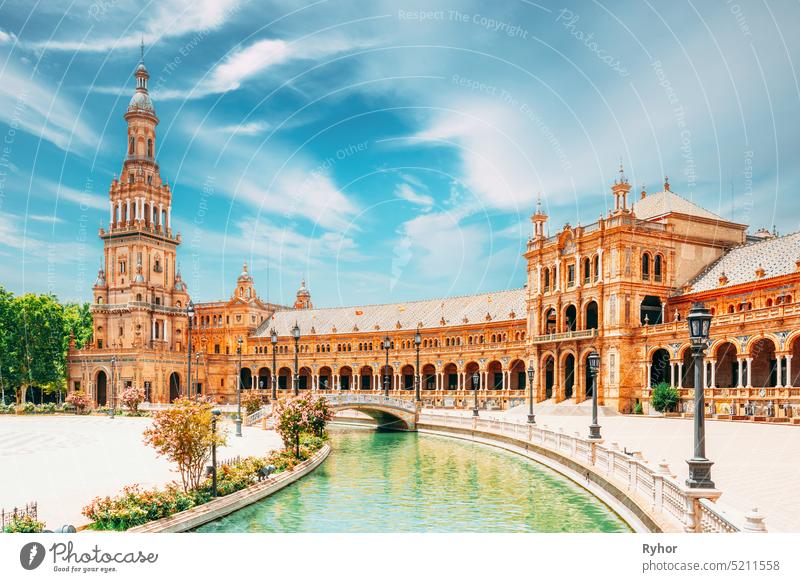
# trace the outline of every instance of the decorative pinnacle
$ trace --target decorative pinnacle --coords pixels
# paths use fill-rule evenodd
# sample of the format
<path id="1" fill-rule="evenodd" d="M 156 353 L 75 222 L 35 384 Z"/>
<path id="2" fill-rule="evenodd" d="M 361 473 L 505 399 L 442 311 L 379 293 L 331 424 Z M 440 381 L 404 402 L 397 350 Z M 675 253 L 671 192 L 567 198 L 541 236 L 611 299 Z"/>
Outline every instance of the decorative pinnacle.
<path id="1" fill-rule="evenodd" d="M 664 191 L 670 191 L 670 186 L 668 176 L 665 176 L 664 189 Z"/>
<path id="2" fill-rule="evenodd" d="M 141 36 L 140 50 L 141 52 L 141 60 L 143 63 L 144 50 L 143 33 Z"/>

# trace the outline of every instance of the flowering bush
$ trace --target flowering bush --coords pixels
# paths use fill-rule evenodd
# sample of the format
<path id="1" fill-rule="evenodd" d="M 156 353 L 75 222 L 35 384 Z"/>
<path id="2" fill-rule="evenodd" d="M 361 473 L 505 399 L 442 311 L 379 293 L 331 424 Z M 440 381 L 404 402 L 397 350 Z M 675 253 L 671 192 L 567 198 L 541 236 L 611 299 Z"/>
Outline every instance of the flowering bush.
<path id="1" fill-rule="evenodd" d="M 144 388 L 131 386 L 124 390 L 121 397 L 123 405 L 129 408 L 132 414 L 138 414 L 138 407 L 145 399 L 145 392 Z"/>
<path id="2" fill-rule="evenodd" d="M 217 474 L 217 492 L 218 496 L 225 496 L 245 488 L 257 482 L 259 476 L 258 471 L 271 464 L 270 459 L 266 457 L 256 457 L 250 456 L 230 464 L 223 464 L 218 467 Z M 210 499 L 212 488 L 212 482 L 211 478 L 207 478 L 203 483 L 198 491 L 201 495 L 206 494 Z"/>
<path id="3" fill-rule="evenodd" d="M 108 496 L 104 498 L 97 497 L 88 505 L 83 508 L 82 514 L 92 521 L 90 528 L 100 530 L 109 530 L 122 531 L 145 523 L 154 520 L 162 518 L 195 506 L 197 502 L 194 496 L 185 492 L 177 484 L 171 483 L 164 490 L 154 489 L 142 491 L 137 484 L 125 487 L 121 495 L 112 498 Z"/>
<path id="4" fill-rule="evenodd" d="M 11 521 L 7 524 L 3 530 L 6 533 L 41 533 L 44 529 L 45 524 L 26 514 L 27 515 L 16 515 L 12 517 Z"/>
<path id="5" fill-rule="evenodd" d="M 310 433 L 323 439 L 325 435 L 325 423 L 332 418 L 332 412 L 326 399 L 312 394 L 297 397 L 277 403 L 275 413 L 275 429 L 281 437 L 286 448 L 294 447 L 295 457 L 300 458 L 301 454 L 300 447 L 300 438 L 302 433 Z"/>
<path id="6" fill-rule="evenodd" d="M 263 403 L 260 395 L 253 391 L 243 391 L 243 394 L 241 398 L 242 405 L 244 406 L 247 415 L 250 415 L 258 411 L 261 407 Z"/>
<path id="7" fill-rule="evenodd" d="M 210 455 L 212 444 L 215 440 L 217 446 L 224 446 L 226 442 L 226 432 L 219 426 L 215 436 L 211 433 L 212 407 L 211 403 L 197 402 L 183 397 L 175 401 L 171 408 L 155 412 L 153 424 L 144 431 L 144 443 L 154 447 L 159 455 L 165 456 L 178 466 L 184 491 L 197 489 L 201 481 L 206 464 Z"/>
<path id="8" fill-rule="evenodd" d="M 75 407 L 78 413 L 82 413 L 86 408 L 89 404 L 89 399 L 86 393 L 80 390 L 78 390 L 69 393 L 65 400 L 69 404 Z"/>

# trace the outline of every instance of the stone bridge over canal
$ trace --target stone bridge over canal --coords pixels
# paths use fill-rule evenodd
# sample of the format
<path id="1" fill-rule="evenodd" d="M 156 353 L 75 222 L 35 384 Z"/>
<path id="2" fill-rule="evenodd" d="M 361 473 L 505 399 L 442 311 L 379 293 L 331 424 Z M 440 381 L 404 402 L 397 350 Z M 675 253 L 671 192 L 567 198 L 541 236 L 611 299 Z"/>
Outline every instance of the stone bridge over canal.
<path id="1" fill-rule="evenodd" d="M 419 415 L 419 407 L 414 401 L 377 394 L 361 394 L 331 393 L 324 396 L 334 412 L 353 410 L 366 414 L 374 419 L 377 423 L 378 428 L 415 431 Z"/>

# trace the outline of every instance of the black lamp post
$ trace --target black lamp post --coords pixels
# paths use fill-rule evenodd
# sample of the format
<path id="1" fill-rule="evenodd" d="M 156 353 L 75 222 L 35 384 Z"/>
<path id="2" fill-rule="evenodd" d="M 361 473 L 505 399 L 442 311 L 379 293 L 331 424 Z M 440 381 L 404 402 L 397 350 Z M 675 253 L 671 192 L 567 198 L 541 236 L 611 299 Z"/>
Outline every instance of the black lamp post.
<path id="1" fill-rule="evenodd" d="M 299 351 L 300 329 L 296 321 L 292 329 L 295 344 L 294 359 L 293 393 L 295 397 L 299 394 L 299 364 L 298 359 Z"/>
<path id="2" fill-rule="evenodd" d="M 238 368 L 237 371 L 237 416 L 235 420 L 235 436 L 240 437 L 242 436 L 241 397 L 242 381 L 241 379 L 242 359 L 242 347 L 243 341 L 241 335 L 237 340 Z"/>
<path id="3" fill-rule="evenodd" d="M 589 368 L 592 379 L 592 423 L 590 424 L 589 439 L 601 440 L 600 426 L 598 423 L 598 406 L 597 402 L 598 396 L 598 385 L 597 378 L 600 366 L 600 356 L 596 351 L 592 351 L 588 357 Z"/>
<path id="4" fill-rule="evenodd" d="M 217 497 L 217 474 L 216 451 L 216 432 L 217 422 L 221 413 L 219 409 L 213 409 L 212 414 L 212 466 L 211 470 L 212 474 L 212 497 Z"/>
<path id="5" fill-rule="evenodd" d="M 192 349 L 192 337 L 193 319 L 195 312 L 193 303 L 190 298 L 187 304 L 186 311 L 188 322 L 187 345 L 187 374 L 186 378 L 187 390 L 187 398 L 191 398 L 191 394 L 192 376 L 191 371 Z M 180 398 L 180 390 L 178 395 Z"/>
<path id="6" fill-rule="evenodd" d="M 115 383 L 115 374 L 116 356 L 112 355 L 111 360 L 111 381 L 110 385 L 109 410 L 109 417 L 113 419 L 114 417 L 114 399 L 115 391 L 114 393 Z"/>
<path id="7" fill-rule="evenodd" d="M 689 477 L 686 481 L 687 486 L 691 488 L 708 488 L 713 489 L 715 485 L 711 479 L 711 467 L 714 463 L 705 457 L 704 394 L 701 371 L 704 361 L 704 354 L 707 346 L 712 316 L 709 309 L 699 303 L 695 303 L 690 310 L 687 318 L 692 348 L 694 367 L 694 456 L 687 461 L 689 468 Z"/>
<path id="8" fill-rule="evenodd" d="M 478 400 L 478 387 L 480 379 L 479 371 L 475 371 L 471 377 L 474 396 L 473 417 L 479 417 Z"/>
<path id="9" fill-rule="evenodd" d="M 272 397 L 273 401 L 277 399 L 277 381 L 276 358 L 276 353 L 278 340 L 278 336 L 277 331 L 273 328 L 270 333 L 271 338 L 272 350 L 272 372 L 271 376 L 272 392 Z"/>
<path id="10" fill-rule="evenodd" d="M 529 395 L 529 410 L 527 418 L 528 423 L 535 424 L 535 416 L 533 411 L 534 399 L 534 386 L 535 370 L 531 361 L 527 370 L 528 387 Z"/>
<path id="11" fill-rule="evenodd" d="M 382 348 L 385 350 L 386 354 L 383 384 L 384 392 L 384 396 L 388 397 L 389 395 L 390 378 L 389 375 L 389 352 L 391 344 L 391 340 L 387 334 L 382 342 Z"/>
<path id="12" fill-rule="evenodd" d="M 199 360 L 202 353 L 198 351 L 195 355 L 195 369 L 194 388 L 194 392 L 193 396 L 195 400 L 199 400 L 199 389 L 198 391 L 199 383 L 199 377 L 198 379 L 199 371 Z"/>
<path id="13" fill-rule="evenodd" d="M 421 400 L 420 387 L 421 381 L 422 379 L 420 367 L 420 349 L 422 341 L 421 334 L 419 328 L 417 328 L 414 338 L 414 342 L 416 350 L 416 371 L 415 394 L 415 401 L 418 402 Z"/>

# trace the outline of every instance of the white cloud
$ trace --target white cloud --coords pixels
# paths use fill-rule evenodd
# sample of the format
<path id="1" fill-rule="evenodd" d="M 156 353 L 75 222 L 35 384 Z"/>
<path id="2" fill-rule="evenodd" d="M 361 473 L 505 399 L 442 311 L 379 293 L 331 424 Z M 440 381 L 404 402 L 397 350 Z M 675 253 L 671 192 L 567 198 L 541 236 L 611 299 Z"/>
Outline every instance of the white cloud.
<path id="1" fill-rule="evenodd" d="M 358 211 L 358 207 L 354 202 L 338 189 L 331 178 L 323 172 L 296 167 L 284 171 L 270 184 L 257 185 L 252 183 L 244 183 L 236 194 L 262 210 L 283 215 L 286 219 L 291 220 L 296 217 L 301 217 L 325 229 L 341 231 L 358 227 L 351 222 Z"/>
<path id="2" fill-rule="evenodd" d="M 334 37 L 314 37 L 287 41 L 280 39 L 262 39 L 232 52 L 207 75 L 198 81 L 190 88 L 159 91 L 155 98 L 162 100 L 169 99 L 195 99 L 239 89 L 244 82 L 258 76 L 272 68 L 294 61 L 319 59 L 369 45 L 361 41 Z"/>
<path id="3" fill-rule="evenodd" d="M 216 129 L 216 131 L 227 134 L 244 135 L 251 136 L 260 134 L 266 131 L 271 127 L 268 123 L 261 121 L 254 121 L 245 123 L 222 126 Z"/>
<path id="4" fill-rule="evenodd" d="M 79 206 L 83 209 L 109 210 L 109 203 L 108 198 L 103 195 L 98 195 L 83 191 L 48 180 L 42 179 L 40 182 L 40 188 L 43 194 L 48 198 L 63 200 Z"/>
<path id="5" fill-rule="evenodd" d="M 402 183 L 396 187 L 394 192 L 397 197 L 407 201 L 417 206 L 423 207 L 425 209 L 430 209 L 434 204 L 434 200 L 431 196 L 419 193 L 406 183 Z"/>
<path id="6" fill-rule="evenodd" d="M 54 215 L 50 215 L 28 214 L 27 219 L 35 222 L 48 223 L 52 224 L 57 223 L 62 223 L 65 221 L 63 219 Z"/>
<path id="7" fill-rule="evenodd" d="M 16 42 L 17 38 L 13 33 L 10 33 L 0 29 L 0 44 L 3 44 Z"/>
<path id="8" fill-rule="evenodd" d="M 66 98 L 59 94 L 59 88 L 47 86 L 31 78 L 30 74 L 19 73 L 10 62 L 3 72 L 0 87 L 0 120 L 15 129 L 21 129 L 28 133 L 46 140 L 67 151 L 97 144 L 98 138 L 93 130 L 79 119 L 79 110 Z"/>
<path id="9" fill-rule="evenodd" d="M 142 32 L 130 24 L 131 20 L 140 14 L 125 12 L 124 8 L 111 1 L 111 8 L 106 8 L 106 3 L 94 2 L 87 8 L 89 23 L 95 25 L 102 24 L 101 29 L 114 28 L 112 17 L 108 10 L 114 10 L 120 15 L 120 26 L 128 30 L 134 27 L 136 31 L 127 36 L 115 35 L 92 37 L 87 40 L 51 40 L 27 44 L 32 48 L 59 51 L 105 52 L 110 50 L 137 48 L 142 40 L 147 45 L 153 45 L 171 37 L 179 37 L 193 32 L 206 34 L 218 28 L 238 12 L 244 4 L 239 0 L 165 0 L 147 6 Z M 136 12 L 142 8 L 136 4 Z"/>

